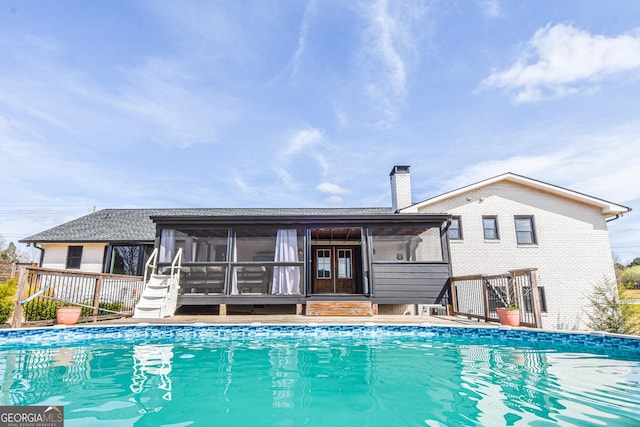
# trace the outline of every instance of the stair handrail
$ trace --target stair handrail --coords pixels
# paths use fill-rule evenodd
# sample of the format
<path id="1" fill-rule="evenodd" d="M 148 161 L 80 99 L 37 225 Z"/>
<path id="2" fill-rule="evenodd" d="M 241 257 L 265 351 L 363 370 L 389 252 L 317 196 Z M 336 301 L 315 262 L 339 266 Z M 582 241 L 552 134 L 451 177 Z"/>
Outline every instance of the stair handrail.
<path id="1" fill-rule="evenodd" d="M 178 290 L 180 287 L 180 278 L 182 266 L 182 261 L 183 249 L 179 248 L 174 258 L 171 266 L 170 275 L 170 288 L 167 297 L 167 307 L 166 305 L 167 312 L 172 313 L 169 315 L 173 315 L 177 307 L 177 298 Z"/>
<path id="2" fill-rule="evenodd" d="M 154 248 L 149 258 L 145 264 L 144 275 L 143 283 L 146 285 L 148 277 L 148 270 L 151 266 L 152 271 L 151 274 L 154 274 L 157 270 L 157 268 L 158 248 Z"/>
<path id="3" fill-rule="evenodd" d="M 171 267 L 171 276 L 177 275 L 178 279 L 179 279 L 180 274 L 182 267 L 182 259 L 183 249 L 179 248 L 173 260 Z M 175 270 L 178 270 L 176 274 Z"/>

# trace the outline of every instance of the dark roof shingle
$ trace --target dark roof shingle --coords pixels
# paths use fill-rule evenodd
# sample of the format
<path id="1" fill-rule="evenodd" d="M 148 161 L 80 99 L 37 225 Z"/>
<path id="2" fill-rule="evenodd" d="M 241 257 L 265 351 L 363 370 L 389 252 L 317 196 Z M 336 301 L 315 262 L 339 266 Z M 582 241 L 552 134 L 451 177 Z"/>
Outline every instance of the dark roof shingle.
<path id="1" fill-rule="evenodd" d="M 264 216 L 321 216 L 344 215 L 387 215 L 392 213 L 390 208 L 174 208 L 172 209 L 105 209 L 82 217 L 33 235 L 21 240 L 24 243 L 73 242 L 153 242 L 155 238 L 156 228 L 150 217 L 193 216 L 203 217 Z"/>

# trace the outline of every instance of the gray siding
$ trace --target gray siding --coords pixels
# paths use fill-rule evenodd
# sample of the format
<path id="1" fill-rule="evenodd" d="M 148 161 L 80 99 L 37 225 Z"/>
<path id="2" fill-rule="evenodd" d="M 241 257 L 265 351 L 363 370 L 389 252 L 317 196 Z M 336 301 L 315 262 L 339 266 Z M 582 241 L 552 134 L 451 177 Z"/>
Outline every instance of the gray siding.
<path id="1" fill-rule="evenodd" d="M 448 263 L 374 263 L 372 267 L 373 275 L 373 284 L 372 291 L 373 301 L 377 303 L 394 304 L 412 304 L 416 303 L 429 304 L 447 303 L 446 298 L 442 299 L 443 291 L 448 292 L 449 267 Z"/>

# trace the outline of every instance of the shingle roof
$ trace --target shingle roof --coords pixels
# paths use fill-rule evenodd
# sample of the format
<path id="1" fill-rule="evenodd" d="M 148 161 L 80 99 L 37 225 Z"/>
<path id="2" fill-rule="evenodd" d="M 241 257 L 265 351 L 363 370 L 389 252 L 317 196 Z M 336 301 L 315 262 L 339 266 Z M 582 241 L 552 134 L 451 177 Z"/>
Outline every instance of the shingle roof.
<path id="1" fill-rule="evenodd" d="M 32 235 L 20 241 L 24 243 L 71 242 L 153 242 L 156 234 L 156 227 L 150 217 L 195 216 L 199 217 L 282 216 L 315 216 L 356 215 L 387 215 L 392 213 L 390 208 L 187 208 L 177 208 L 175 209 L 105 209 L 68 222 L 45 231 Z"/>

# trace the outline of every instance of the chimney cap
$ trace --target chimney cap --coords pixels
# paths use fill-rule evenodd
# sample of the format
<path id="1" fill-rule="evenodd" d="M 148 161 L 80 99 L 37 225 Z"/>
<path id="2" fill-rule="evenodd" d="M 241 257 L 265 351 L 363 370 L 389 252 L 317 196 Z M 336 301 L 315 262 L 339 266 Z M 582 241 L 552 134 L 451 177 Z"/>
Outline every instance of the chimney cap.
<path id="1" fill-rule="evenodd" d="M 410 171 L 410 166 L 408 165 L 397 165 L 395 166 L 394 166 L 390 174 L 391 177 L 397 173 L 409 173 Z"/>

